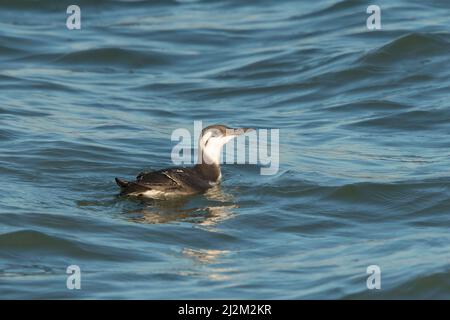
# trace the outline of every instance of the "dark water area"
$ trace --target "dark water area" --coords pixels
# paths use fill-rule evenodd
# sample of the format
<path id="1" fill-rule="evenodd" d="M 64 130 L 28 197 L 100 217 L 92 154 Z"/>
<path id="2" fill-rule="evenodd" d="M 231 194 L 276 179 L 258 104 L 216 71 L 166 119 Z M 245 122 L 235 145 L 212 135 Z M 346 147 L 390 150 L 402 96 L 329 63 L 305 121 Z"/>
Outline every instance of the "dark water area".
<path id="1" fill-rule="evenodd" d="M 0 1 L 0 299 L 78 298 L 83 299 L 236 298 L 253 299 L 450 298 L 450 1 L 239 1 L 235 0 L 191 1 L 80 1 L 82 30 L 66 29 L 67 1 Z M 221 189 L 177 201 L 146 202 L 119 198 L 115 177 L 131 178 L 143 170 L 171 167 L 172 131 L 180 127 L 191 129 L 195 120 L 208 124 L 280 129 L 280 170 L 274 175 L 261 175 L 257 165 L 224 165 Z M 77 264 L 82 272 L 81 290 L 66 289 L 66 267 Z M 380 5 L 382 30 L 368 31 L 366 7 L 371 4 Z M 378 265 L 381 270 L 381 290 L 367 290 L 367 266 Z"/>

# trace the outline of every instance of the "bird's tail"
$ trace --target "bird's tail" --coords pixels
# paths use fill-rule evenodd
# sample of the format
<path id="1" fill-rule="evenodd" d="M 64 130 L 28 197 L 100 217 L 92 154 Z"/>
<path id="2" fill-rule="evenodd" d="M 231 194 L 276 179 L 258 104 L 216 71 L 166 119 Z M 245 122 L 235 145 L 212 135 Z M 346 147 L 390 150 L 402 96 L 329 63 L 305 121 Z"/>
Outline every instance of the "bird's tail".
<path id="1" fill-rule="evenodd" d="M 129 182 L 122 180 L 116 177 L 115 180 L 118 186 L 122 188 L 124 188 L 128 186 Z"/>

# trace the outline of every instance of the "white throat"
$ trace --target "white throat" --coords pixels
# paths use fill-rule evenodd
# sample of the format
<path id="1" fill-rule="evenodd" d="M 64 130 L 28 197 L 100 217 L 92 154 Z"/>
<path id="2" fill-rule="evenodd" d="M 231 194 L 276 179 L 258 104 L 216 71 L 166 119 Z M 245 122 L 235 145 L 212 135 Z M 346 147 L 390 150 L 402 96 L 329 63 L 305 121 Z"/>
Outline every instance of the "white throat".
<path id="1" fill-rule="evenodd" d="M 198 162 L 199 163 L 213 164 L 219 166 L 220 166 L 220 159 L 222 151 L 223 146 L 229 141 L 235 137 L 233 136 L 229 136 L 211 137 L 211 133 L 207 132 L 199 141 L 198 156 L 199 157 Z"/>

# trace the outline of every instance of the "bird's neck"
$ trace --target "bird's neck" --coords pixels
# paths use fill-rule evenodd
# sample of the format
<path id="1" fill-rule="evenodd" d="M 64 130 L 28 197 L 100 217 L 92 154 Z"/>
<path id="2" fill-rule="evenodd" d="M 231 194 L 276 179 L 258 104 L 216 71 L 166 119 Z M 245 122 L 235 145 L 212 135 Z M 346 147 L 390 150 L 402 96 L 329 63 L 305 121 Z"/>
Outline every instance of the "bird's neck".
<path id="1" fill-rule="evenodd" d="M 217 164 L 216 164 L 199 163 L 195 165 L 195 168 L 204 179 L 211 182 L 219 182 L 221 179 L 221 173 L 220 166 Z"/>
<path id="2" fill-rule="evenodd" d="M 203 141 L 200 141 L 198 151 L 198 161 L 195 167 L 202 176 L 207 180 L 213 182 L 217 182 L 221 180 L 220 160 L 222 148 L 222 145 L 216 145 L 211 142 L 204 144 Z"/>
<path id="3" fill-rule="evenodd" d="M 220 161 L 222 150 L 222 145 L 215 145 L 211 142 L 206 145 L 201 145 L 200 143 L 198 150 L 198 164 L 206 163 L 207 164 L 213 165 L 220 166 Z"/>
<path id="4" fill-rule="evenodd" d="M 207 181 L 216 182 L 220 180 L 221 176 L 220 163 L 220 154 L 212 154 L 206 150 L 199 148 L 198 162 L 195 167 L 203 178 L 204 177 Z"/>

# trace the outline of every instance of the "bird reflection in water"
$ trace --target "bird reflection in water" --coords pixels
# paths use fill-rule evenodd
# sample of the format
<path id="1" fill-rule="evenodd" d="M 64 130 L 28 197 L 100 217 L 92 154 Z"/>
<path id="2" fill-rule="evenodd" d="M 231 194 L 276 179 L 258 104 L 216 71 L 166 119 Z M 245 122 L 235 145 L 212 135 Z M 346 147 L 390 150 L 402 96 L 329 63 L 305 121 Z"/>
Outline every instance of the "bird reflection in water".
<path id="1" fill-rule="evenodd" d="M 176 200 L 168 201 L 155 200 L 151 201 L 147 200 L 144 202 L 145 208 L 137 210 L 128 211 L 126 215 L 132 215 L 128 219 L 134 222 L 152 224 L 159 224 L 175 222 L 182 222 L 193 223 L 200 227 L 205 228 L 210 232 L 215 232 L 216 225 L 233 217 L 233 209 L 237 208 L 234 202 L 232 195 L 226 193 L 221 190 L 220 186 L 215 186 L 202 195 L 196 197 L 180 198 Z M 181 255 L 193 261 L 195 265 L 208 265 L 208 273 L 200 272 L 197 268 L 176 271 L 179 275 L 186 276 L 202 276 L 214 281 L 219 281 L 230 280 L 230 269 L 215 265 L 230 252 L 227 250 L 196 248 L 185 247 L 181 249 Z"/>
<path id="2" fill-rule="evenodd" d="M 207 273 L 198 270 L 203 270 L 202 268 L 198 269 L 194 272 L 184 271 L 180 272 L 181 275 L 188 276 L 202 276 L 207 278 L 210 280 L 219 281 L 230 280 L 233 270 L 229 268 L 219 267 L 222 258 L 230 252 L 228 250 L 204 249 L 183 248 L 181 252 L 183 256 L 192 260 L 195 264 L 200 265 L 208 265 Z"/>

